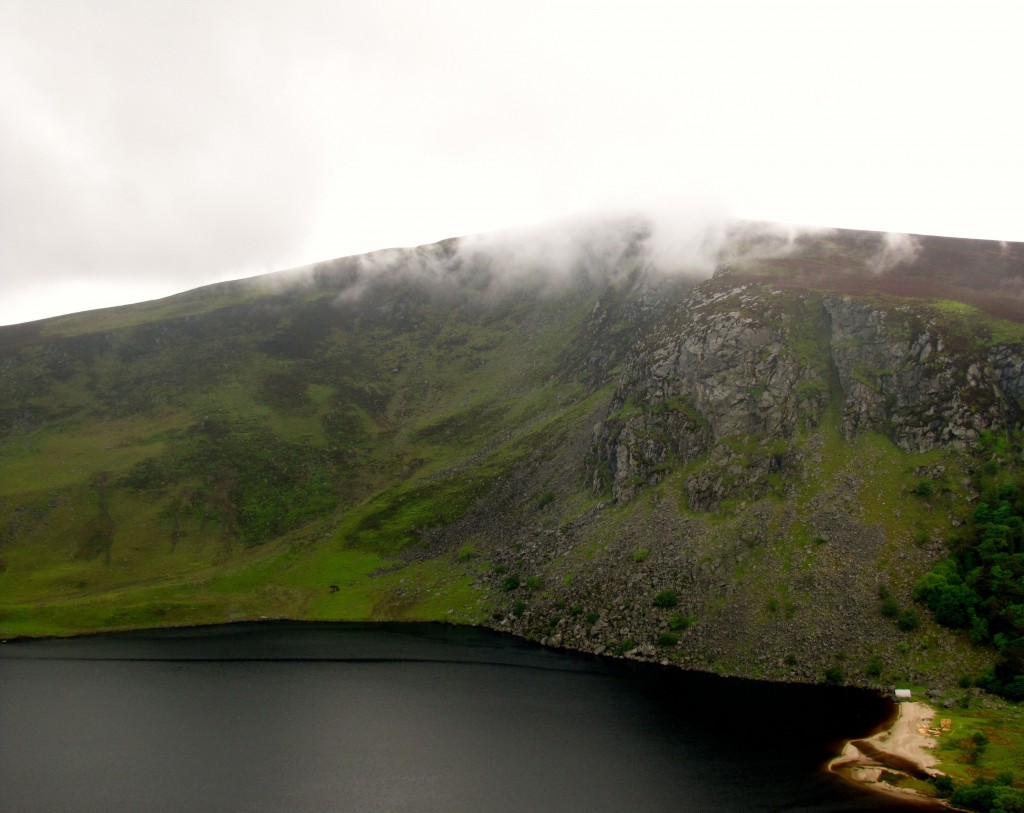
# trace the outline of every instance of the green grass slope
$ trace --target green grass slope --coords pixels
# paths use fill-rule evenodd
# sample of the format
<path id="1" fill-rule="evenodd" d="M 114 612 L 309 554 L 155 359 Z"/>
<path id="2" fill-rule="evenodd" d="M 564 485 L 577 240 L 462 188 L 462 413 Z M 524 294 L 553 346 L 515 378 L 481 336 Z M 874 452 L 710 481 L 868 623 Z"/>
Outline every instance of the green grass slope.
<path id="1" fill-rule="evenodd" d="M 520 462 L 537 432 L 547 432 L 589 392 L 564 376 L 566 364 L 601 291 L 593 285 L 555 296 L 536 283 L 501 292 L 437 284 L 402 275 L 371 278 L 359 296 L 345 296 L 355 274 L 344 262 L 318 269 L 318 274 L 274 285 L 235 283 L 162 301 L 0 330 L 0 635 L 35 635 L 269 616 L 327 619 L 442 619 L 477 622 L 491 610 L 488 590 L 474 577 L 486 563 L 474 555 L 430 551 L 432 533 L 455 520 L 487 493 L 494 479 Z"/>

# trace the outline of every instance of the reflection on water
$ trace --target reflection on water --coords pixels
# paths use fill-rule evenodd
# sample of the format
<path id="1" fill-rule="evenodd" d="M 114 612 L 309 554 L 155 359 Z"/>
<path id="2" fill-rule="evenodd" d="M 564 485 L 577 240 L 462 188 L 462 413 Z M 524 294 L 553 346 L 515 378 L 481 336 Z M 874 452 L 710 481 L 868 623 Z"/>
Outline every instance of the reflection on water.
<path id="1" fill-rule="evenodd" d="M 662 811 L 874 811 L 907 809 L 819 770 L 844 738 L 865 735 L 886 718 L 888 703 L 869 693 L 834 688 L 787 686 L 724 679 L 549 650 L 487 631 L 431 625 L 305 624 L 274 622 L 0 645 L 0 811 L 521 811 L 527 810 Z"/>

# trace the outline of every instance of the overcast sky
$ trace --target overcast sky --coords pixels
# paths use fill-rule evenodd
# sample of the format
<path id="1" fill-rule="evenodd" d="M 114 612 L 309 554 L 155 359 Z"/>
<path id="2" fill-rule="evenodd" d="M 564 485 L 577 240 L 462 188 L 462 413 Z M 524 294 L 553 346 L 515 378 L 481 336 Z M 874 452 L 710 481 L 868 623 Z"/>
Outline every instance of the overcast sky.
<path id="1" fill-rule="evenodd" d="M 1019 0 L 860 0 L 856 2 L 740 0 L 579 2 L 239 0 L 0 0 L 0 324 L 161 296 L 200 285 L 390 246 L 410 245 L 590 211 L 683 203 L 743 216 L 799 223 L 1024 240 L 1024 50 L 1020 43 L 1024 11 Z"/>

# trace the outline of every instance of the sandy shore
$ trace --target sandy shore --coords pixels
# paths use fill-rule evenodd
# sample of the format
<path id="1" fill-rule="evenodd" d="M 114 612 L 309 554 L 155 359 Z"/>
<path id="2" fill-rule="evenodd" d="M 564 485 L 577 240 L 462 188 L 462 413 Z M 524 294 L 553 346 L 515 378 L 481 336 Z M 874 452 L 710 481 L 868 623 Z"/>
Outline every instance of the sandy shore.
<path id="1" fill-rule="evenodd" d="M 882 792 L 921 798 L 916 792 L 879 781 L 883 771 L 898 772 L 922 779 L 939 774 L 935 767 L 938 761 L 932 751 L 938 742 L 932 726 L 935 713 L 929 706 L 918 702 L 903 702 L 898 707 L 897 719 L 889 729 L 862 740 L 854 740 L 847 743 L 841 755 L 829 763 L 829 769 L 853 780 L 869 785 Z"/>

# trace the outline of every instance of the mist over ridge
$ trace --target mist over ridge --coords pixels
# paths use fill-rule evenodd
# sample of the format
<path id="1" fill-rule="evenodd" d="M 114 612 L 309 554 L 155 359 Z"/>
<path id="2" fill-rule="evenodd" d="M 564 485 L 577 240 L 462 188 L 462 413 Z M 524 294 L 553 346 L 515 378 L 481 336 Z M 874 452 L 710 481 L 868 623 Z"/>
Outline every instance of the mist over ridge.
<path id="1" fill-rule="evenodd" d="M 1003 314 L 1016 313 L 1024 292 L 1024 248 L 1018 243 L 738 220 L 714 213 L 696 214 L 689 209 L 632 215 L 614 214 L 569 218 L 547 224 L 458 237 L 414 247 L 385 249 L 252 279 L 255 284 L 275 287 L 307 284 L 317 278 L 342 285 L 338 302 L 357 301 L 369 285 L 406 280 L 492 295 L 523 285 L 557 295 L 573 284 L 610 285 L 638 273 L 648 280 L 707 279 L 717 272 L 749 274 L 791 285 L 860 289 L 866 286 L 899 294 L 966 296 L 977 303 L 979 296 L 1003 297 Z"/>

